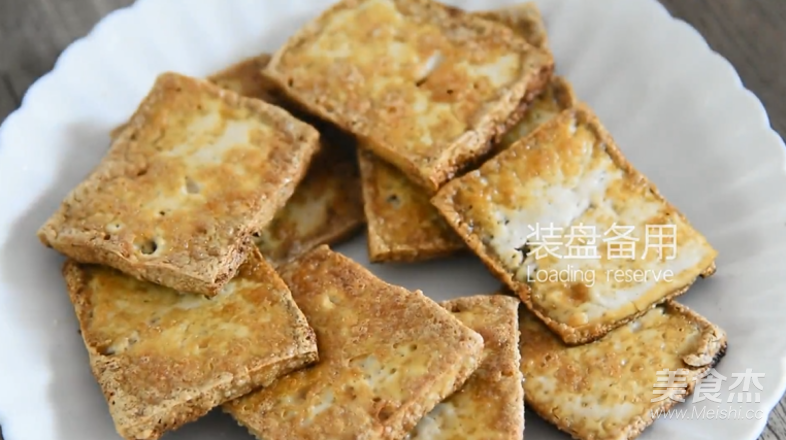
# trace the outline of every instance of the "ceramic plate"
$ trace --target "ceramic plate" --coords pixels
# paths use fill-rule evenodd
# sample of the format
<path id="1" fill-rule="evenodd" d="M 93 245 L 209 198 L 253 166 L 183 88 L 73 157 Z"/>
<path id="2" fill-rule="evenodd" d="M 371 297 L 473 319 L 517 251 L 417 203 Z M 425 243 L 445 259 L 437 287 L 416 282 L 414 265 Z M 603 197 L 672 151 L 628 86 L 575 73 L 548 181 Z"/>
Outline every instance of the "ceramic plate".
<path id="1" fill-rule="evenodd" d="M 772 131 L 760 101 L 743 87 L 731 64 L 710 50 L 696 30 L 673 18 L 655 0 L 540 0 L 560 73 L 572 81 L 579 96 L 594 108 L 627 155 L 720 251 L 717 276 L 698 282 L 681 300 L 729 332 L 729 352 L 717 370 L 730 379 L 721 390 L 722 405 L 709 401 L 679 405 L 690 412 L 683 418 L 657 421 L 641 438 L 648 439 L 756 439 L 786 387 L 784 313 L 786 309 L 786 273 L 782 269 L 786 247 L 786 177 L 783 141 Z M 30 89 L 20 109 L 6 120 L 0 132 L 0 420 L 6 440 L 104 440 L 117 438 L 104 400 L 90 372 L 87 357 L 60 273 L 62 258 L 39 244 L 34 233 L 68 193 L 100 159 L 108 146 L 108 132 L 132 112 L 160 72 L 171 70 L 202 77 L 245 57 L 276 49 L 296 28 L 330 4 L 329 0 L 289 0 L 282 2 L 251 0 L 141 0 L 131 7 L 108 15 L 90 35 L 66 49 L 53 70 Z M 468 257 L 418 265 L 370 266 L 384 280 L 421 289 L 436 300 L 491 291 L 499 285 L 475 259 Z M 217 412 L 170 435 L 166 439 L 249 439 L 249 435 L 227 416 Z M 733 375 L 749 370 L 762 375 L 758 402 L 726 404 Z M 568 438 L 530 414 L 527 418 L 527 438 L 547 440 Z M 692 409 L 739 408 L 738 417 L 689 416 Z M 363 237 L 337 249 L 367 264 Z M 505 6 L 512 1 L 468 0 L 454 3 L 471 10 Z"/>

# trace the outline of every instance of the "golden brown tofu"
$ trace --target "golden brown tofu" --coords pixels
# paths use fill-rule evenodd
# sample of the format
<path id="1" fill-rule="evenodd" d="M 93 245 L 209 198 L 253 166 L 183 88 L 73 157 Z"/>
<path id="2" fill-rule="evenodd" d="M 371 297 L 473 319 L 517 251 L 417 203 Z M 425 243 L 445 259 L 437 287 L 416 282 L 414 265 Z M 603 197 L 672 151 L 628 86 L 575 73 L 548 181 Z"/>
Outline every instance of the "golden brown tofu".
<path id="1" fill-rule="evenodd" d="M 501 280 L 520 296 L 527 306 L 568 344 L 587 343 L 647 311 L 654 305 L 683 293 L 699 276 L 713 272 L 716 252 L 701 233 L 694 229 L 679 211 L 665 200 L 651 183 L 629 164 L 591 110 L 582 104 L 563 113 L 486 163 L 479 169 L 449 183 L 432 201 L 469 246 Z"/>
<path id="2" fill-rule="evenodd" d="M 339 136 L 326 130 L 322 134 L 322 149 L 313 159 L 307 174 L 297 187 L 293 195 L 268 226 L 254 235 L 254 241 L 265 256 L 275 265 L 283 264 L 322 244 L 335 244 L 347 238 L 360 229 L 365 221 L 354 142 L 345 136 Z M 209 78 L 212 82 L 246 96 L 263 100 L 293 111 L 296 116 L 300 116 L 281 95 L 276 85 L 260 73 L 270 59 L 269 54 L 247 59 Z"/>
<path id="3" fill-rule="evenodd" d="M 410 440 L 521 440 L 524 432 L 524 405 L 523 378 L 520 371 L 520 362 L 518 316 L 519 299 L 505 295 L 481 295 L 446 301 L 442 305 L 456 316 L 460 321 L 480 334 L 484 340 L 483 362 L 461 389 L 447 398 L 422 419 L 410 435 Z"/>
<path id="4" fill-rule="evenodd" d="M 168 72 L 160 77 L 127 126 L 113 142 L 109 151 L 93 172 L 69 194 L 59 209 L 38 232 L 42 242 L 79 262 L 108 265 L 130 275 L 181 291 L 215 295 L 235 273 L 246 256 L 251 234 L 264 228 L 292 194 L 319 146 L 319 132 L 283 110 L 255 99 L 245 98 L 204 81 Z"/>
<path id="5" fill-rule="evenodd" d="M 359 153 L 364 206 L 368 229 L 368 247 L 369 257 L 372 262 L 403 261 L 420 261 L 452 254 L 465 248 L 464 242 L 445 221 L 430 201 L 428 194 L 420 187 L 414 184 L 399 170 L 366 151 Z M 528 135 L 541 125 L 577 103 L 571 85 L 563 78 L 554 76 L 545 91 L 530 104 L 522 119 L 505 134 L 495 149 L 504 149 Z"/>
<path id="6" fill-rule="evenodd" d="M 261 440 L 310 439 L 402 439 L 420 419 L 446 397 L 462 386 L 482 361 L 483 338 L 423 294 L 387 284 L 356 263 L 322 246 L 284 267 L 280 273 L 292 290 L 293 296 L 316 333 L 320 356 L 320 363 L 280 379 L 270 386 L 226 405 L 225 410 Z"/>
<path id="7" fill-rule="evenodd" d="M 369 257 L 372 262 L 400 261 L 415 262 L 450 255 L 465 248 L 464 243 L 445 222 L 430 202 L 428 192 L 411 181 L 398 169 L 370 153 L 359 154 L 363 191 L 364 206 L 368 227 L 368 247 Z M 505 148 L 563 110 L 571 107 L 576 102 L 572 88 L 563 78 L 553 77 L 546 89 L 532 102 L 527 105 L 523 117 L 504 136 L 495 149 Z M 504 24 L 526 38 L 529 43 L 542 49 L 546 49 L 545 27 L 539 11 L 533 2 L 507 8 L 475 14 Z"/>
<path id="8" fill-rule="evenodd" d="M 723 331 L 686 307 L 669 301 L 648 311 L 638 319 L 612 331 L 599 341 L 582 346 L 568 347 L 536 317 L 523 306 L 520 315 L 522 369 L 527 406 L 545 419 L 578 440 L 626 440 L 635 438 L 653 422 L 653 415 L 668 409 L 692 393 L 698 378 L 715 366 L 726 352 L 726 337 Z M 669 377 L 665 369 L 673 373 L 674 379 L 671 384 L 659 380 Z"/>
<path id="9" fill-rule="evenodd" d="M 91 368 L 106 398 L 118 433 L 128 440 L 158 439 L 165 431 L 174 429 L 207 413 L 212 408 L 270 383 L 277 378 L 317 360 L 317 347 L 314 334 L 284 283 L 255 249 L 234 278 L 212 299 L 186 294 L 136 279 L 104 266 L 79 264 L 69 259 L 64 268 L 64 274 L 89 356 Z"/>
<path id="10" fill-rule="evenodd" d="M 279 84 L 286 94 L 316 115 L 358 136 L 371 151 L 403 171 L 411 180 L 432 193 L 464 167 L 489 152 L 492 140 L 503 132 L 509 118 L 519 119 L 522 102 L 528 102 L 545 88 L 553 69 L 553 59 L 548 52 L 535 48 L 507 27 L 431 0 L 342 0 L 301 29 L 273 58 L 264 73 Z"/>

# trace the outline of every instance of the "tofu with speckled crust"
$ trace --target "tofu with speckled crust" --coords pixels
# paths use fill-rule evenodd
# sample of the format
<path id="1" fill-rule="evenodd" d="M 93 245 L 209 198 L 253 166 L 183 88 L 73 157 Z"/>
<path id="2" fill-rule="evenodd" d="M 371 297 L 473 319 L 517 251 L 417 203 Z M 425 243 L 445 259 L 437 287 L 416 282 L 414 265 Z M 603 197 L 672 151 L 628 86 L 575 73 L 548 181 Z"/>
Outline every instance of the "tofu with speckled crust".
<path id="1" fill-rule="evenodd" d="M 226 285 L 218 296 L 208 299 L 202 296 L 185 294 L 131 277 L 104 266 L 79 264 L 70 259 L 64 267 L 64 275 L 88 353 L 92 370 L 109 404 L 109 410 L 119 434 L 127 440 L 151 440 L 188 422 L 195 420 L 222 403 L 244 395 L 318 359 L 315 336 L 284 283 L 253 247 L 249 258 L 241 267 L 237 276 Z"/>
<path id="2" fill-rule="evenodd" d="M 502 132 L 511 118 L 519 119 L 521 105 L 532 100 L 546 86 L 553 70 L 553 59 L 549 53 L 529 45 L 525 39 L 505 26 L 431 0 L 342 0 L 298 31 L 274 56 L 264 73 L 278 83 L 286 94 L 316 115 L 359 137 L 363 145 L 404 172 L 411 180 L 432 193 L 467 166 L 490 151 L 492 140 Z"/>
<path id="3" fill-rule="evenodd" d="M 654 421 L 653 415 L 664 412 L 691 394 L 700 378 L 718 363 L 725 353 L 727 344 L 724 332 L 701 316 L 679 304 L 670 301 L 650 309 L 640 318 L 612 331 L 599 341 L 581 346 L 568 347 L 536 317 L 525 308 L 521 307 L 520 318 L 522 369 L 527 407 L 577 440 L 627 440 L 635 438 Z M 675 372 L 674 387 L 657 387 L 660 371 Z"/>
<path id="4" fill-rule="evenodd" d="M 182 291 L 214 296 L 230 280 L 246 257 L 252 234 L 264 228 L 290 197 L 306 172 L 312 157 L 319 148 L 319 133 L 284 110 L 256 99 L 246 98 L 205 81 L 172 73 L 161 75 L 128 124 L 113 142 L 105 157 L 89 176 L 68 195 L 58 210 L 38 232 L 43 243 L 82 263 L 104 264 L 136 277 Z"/>
<path id="5" fill-rule="evenodd" d="M 464 243 L 445 222 L 430 202 L 429 193 L 414 183 L 394 166 L 367 151 L 359 154 L 364 207 L 368 228 L 368 251 L 371 262 L 416 262 L 446 256 L 465 249 Z M 494 146 L 495 150 L 507 147 L 517 139 L 525 136 L 539 125 L 575 103 L 574 93 L 569 83 L 561 77 L 553 77 L 547 87 L 536 99 L 521 108 L 524 112 L 521 120 L 511 119 L 509 123 L 515 123 Z M 532 45 L 543 50 L 548 50 L 544 23 L 536 5 L 530 2 L 494 11 L 474 13 L 484 18 L 503 23 L 522 36 Z"/>
<path id="6" fill-rule="evenodd" d="M 524 303 L 568 344 L 581 344 L 600 338 L 611 330 L 643 314 L 653 306 L 683 293 L 699 277 L 713 273 L 717 252 L 677 209 L 665 200 L 654 186 L 626 160 L 609 134 L 587 106 L 581 104 L 564 112 L 487 162 L 479 169 L 450 182 L 431 200 L 448 222 L 500 280 L 520 296 Z"/>
<path id="7" fill-rule="evenodd" d="M 322 148 L 314 157 L 306 175 L 284 207 L 276 215 L 272 222 L 261 231 L 255 232 L 253 240 L 268 260 L 276 266 L 283 264 L 322 244 L 335 244 L 353 235 L 365 222 L 354 141 L 348 137 L 324 128 L 324 124 L 316 124 L 322 135 Z M 303 115 L 281 96 L 277 86 L 260 72 L 268 63 L 271 56 L 265 54 L 242 61 L 208 78 L 214 83 L 245 96 L 263 100 L 289 110 L 296 116 L 302 119 Z M 306 122 L 312 123 L 306 115 Z"/>
<path id="8" fill-rule="evenodd" d="M 517 298 L 506 295 L 480 295 L 447 301 L 441 304 L 463 323 L 480 334 L 484 340 L 483 362 L 461 389 L 447 398 L 419 422 L 408 438 L 414 440 L 521 440 L 524 432 L 524 404 L 523 379 L 520 369 L 518 310 L 520 302 Z"/>
<path id="9" fill-rule="evenodd" d="M 292 291 L 294 298 L 316 333 L 321 361 L 310 368 L 293 373 L 256 392 L 225 405 L 224 409 L 259 439 L 269 440 L 374 439 L 403 439 L 420 419 L 444 399 L 460 388 L 481 363 L 484 343 L 481 336 L 463 324 L 449 312 L 418 291 L 414 292 L 382 282 L 360 265 L 322 246 L 282 268 L 280 272 Z"/>

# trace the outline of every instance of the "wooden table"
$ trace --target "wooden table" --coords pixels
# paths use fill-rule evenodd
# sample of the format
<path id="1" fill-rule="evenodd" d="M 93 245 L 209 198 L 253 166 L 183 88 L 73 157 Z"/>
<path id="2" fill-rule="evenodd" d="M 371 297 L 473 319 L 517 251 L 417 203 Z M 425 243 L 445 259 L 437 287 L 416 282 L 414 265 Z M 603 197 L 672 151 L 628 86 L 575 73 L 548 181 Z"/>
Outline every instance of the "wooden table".
<path id="1" fill-rule="evenodd" d="M 783 136 L 786 131 L 786 50 L 783 45 L 786 40 L 786 0 L 661 0 L 674 15 L 692 24 L 705 36 L 711 47 L 731 61 L 740 74 L 746 86 L 760 97 L 769 113 L 773 127 Z M 28 87 L 38 78 L 51 69 L 58 54 L 73 40 L 86 34 L 99 19 L 112 10 L 130 4 L 133 0 L 0 0 L 0 121 L 16 108 Z M 771 415 L 767 427 L 760 440 L 786 440 L 786 398 Z"/>

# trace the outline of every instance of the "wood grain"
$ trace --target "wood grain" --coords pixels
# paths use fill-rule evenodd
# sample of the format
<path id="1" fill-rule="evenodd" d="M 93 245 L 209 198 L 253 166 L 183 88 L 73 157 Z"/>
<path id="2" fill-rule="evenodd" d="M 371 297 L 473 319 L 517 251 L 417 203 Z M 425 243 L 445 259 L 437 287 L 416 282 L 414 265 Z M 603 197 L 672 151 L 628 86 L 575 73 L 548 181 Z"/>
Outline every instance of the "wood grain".
<path id="1" fill-rule="evenodd" d="M 769 113 L 772 126 L 783 136 L 786 132 L 786 59 L 786 51 L 783 46 L 786 39 L 786 0 L 660 0 L 673 15 L 690 23 L 706 38 L 710 46 L 728 59 L 737 69 L 745 85 L 760 97 Z M 133 0 L 0 0 L 0 122 L 18 106 L 27 88 L 37 79 L 52 68 L 57 57 L 68 44 L 87 33 L 95 23 L 112 10 L 129 5 Z M 786 399 L 782 401 L 770 416 L 768 425 L 759 440 L 786 440 Z"/>

